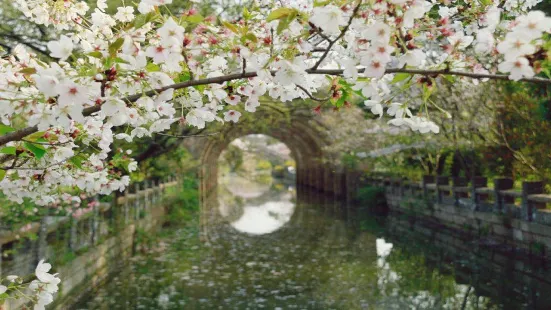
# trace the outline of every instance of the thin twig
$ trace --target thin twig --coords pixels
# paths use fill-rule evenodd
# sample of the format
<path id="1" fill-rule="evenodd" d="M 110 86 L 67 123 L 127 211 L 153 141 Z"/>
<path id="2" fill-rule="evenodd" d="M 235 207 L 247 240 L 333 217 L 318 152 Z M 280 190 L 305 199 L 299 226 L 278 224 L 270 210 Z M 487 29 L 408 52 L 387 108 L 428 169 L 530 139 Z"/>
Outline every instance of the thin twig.
<path id="1" fill-rule="evenodd" d="M 216 133 L 211 133 L 199 135 L 174 135 L 162 133 L 156 133 L 154 134 L 165 136 L 176 138 L 184 139 L 188 138 L 205 137 L 217 135 L 221 132 L 214 132 Z"/>
<path id="2" fill-rule="evenodd" d="M 186 52 L 185 51 L 184 49 L 182 53 L 186 64 L 186 65 L 188 68 L 190 76 L 190 80 L 194 80 L 194 75 L 189 65 L 189 60 Z"/>
<path id="3" fill-rule="evenodd" d="M 350 17 L 347 23 L 347 24 L 342 30 L 339 36 L 333 40 L 329 40 L 329 44 L 324 53 L 311 69 L 316 70 L 325 59 L 335 43 L 341 39 L 345 34 L 349 28 L 353 20 L 357 13 L 362 2 L 362 0 L 359 0 Z"/>
<path id="4" fill-rule="evenodd" d="M 307 89 L 300 85 L 296 85 L 296 87 L 300 89 L 307 94 L 307 96 L 311 99 L 315 101 L 324 102 L 330 100 L 330 97 L 322 98 L 318 98 L 312 95 Z"/>
<path id="5" fill-rule="evenodd" d="M 33 144 L 39 145 L 52 146 L 65 145 L 70 143 L 74 141 L 58 142 L 40 142 L 32 141 L 25 139 L 21 139 L 21 141 Z"/>

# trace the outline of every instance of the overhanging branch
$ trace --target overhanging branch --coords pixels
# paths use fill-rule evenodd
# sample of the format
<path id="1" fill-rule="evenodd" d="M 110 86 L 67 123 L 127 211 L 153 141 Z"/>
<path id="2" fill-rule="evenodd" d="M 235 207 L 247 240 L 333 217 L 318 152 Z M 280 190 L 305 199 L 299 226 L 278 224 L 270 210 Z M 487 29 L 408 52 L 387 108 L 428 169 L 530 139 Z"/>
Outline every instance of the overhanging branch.
<path id="1" fill-rule="evenodd" d="M 172 89 L 176 90 L 194 86 L 213 84 L 219 84 L 235 80 L 251 78 L 258 76 L 256 72 L 245 72 L 210 78 L 200 79 L 177 83 L 142 93 L 128 96 L 122 99 L 124 102 L 134 102 L 144 96 L 153 96 L 167 90 Z M 453 71 L 446 69 L 439 69 L 437 70 L 423 69 L 390 68 L 385 71 L 385 74 L 404 73 L 413 75 L 434 76 L 442 75 L 459 76 L 477 79 L 509 80 L 508 75 L 496 74 L 488 74 L 458 71 Z M 13 141 L 19 141 L 25 137 L 38 131 L 38 126 L 33 126 L 17 130 L 0 136 L 0 146 L 1 146 Z M 335 75 L 343 75 L 343 69 L 307 69 L 305 73 L 312 74 Z M 518 81 L 525 82 L 551 85 L 551 79 L 536 77 L 531 78 L 524 78 Z M 86 108 L 82 111 L 84 116 L 88 116 L 101 110 L 101 104 Z M 358 72 L 362 73 L 365 69 L 359 69 Z"/>

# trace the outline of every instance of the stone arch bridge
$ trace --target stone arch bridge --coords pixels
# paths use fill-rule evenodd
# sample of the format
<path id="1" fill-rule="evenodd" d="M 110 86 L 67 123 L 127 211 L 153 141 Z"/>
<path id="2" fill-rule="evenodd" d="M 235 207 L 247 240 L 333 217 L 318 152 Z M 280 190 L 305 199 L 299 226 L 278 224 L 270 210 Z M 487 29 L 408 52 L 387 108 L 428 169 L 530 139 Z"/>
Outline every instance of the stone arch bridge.
<path id="1" fill-rule="evenodd" d="M 298 191 L 302 188 L 308 188 L 346 199 L 352 189 L 350 185 L 353 173 L 348 173 L 341 167 L 334 164 L 335 160 L 332 155 L 325 151 L 325 147 L 331 144 L 331 138 L 328 134 L 328 129 L 310 108 L 299 105 L 284 105 L 280 103 L 263 102 L 255 113 L 244 113 L 238 123 L 226 123 L 216 130 L 217 134 L 204 139 L 193 139 L 194 141 L 185 144 L 200 162 L 200 189 L 201 197 L 203 204 L 207 200 L 215 199 L 217 186 L 218 170 L 218 160 L 221 154 L 234 139 L 251 134 L 263 134 L 273 137 L 286 144 L 289 148 L 297 166 L 296 184 Z"/>

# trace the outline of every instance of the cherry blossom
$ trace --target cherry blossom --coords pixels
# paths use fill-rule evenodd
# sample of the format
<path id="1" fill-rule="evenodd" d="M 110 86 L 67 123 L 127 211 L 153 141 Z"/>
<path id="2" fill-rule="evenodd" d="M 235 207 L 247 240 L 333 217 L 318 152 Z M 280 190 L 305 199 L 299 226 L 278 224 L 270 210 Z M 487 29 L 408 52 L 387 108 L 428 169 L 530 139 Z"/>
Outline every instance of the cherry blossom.
<path id="1" fill-rule="evenodd" d="M 337 35 L 341 32 L 339 26 L 342 26 L 346 24 L 346 20 L 344 18 L 343 13 L 340 8 L 333 5 L 326 5 L 328 6 L 318 7 L 314 8 L 310 21 L 315 25 L 320 28 L 326 33 L 330 35 Z"/>
<path id="2" fill-rule="evenodd" d="M 16 0 L 17 7 L 32 22 L 56 29 L 60 34 L 46 45 L 53 61 L 45 60 L 19 45 L 13 49 L 13 54 L 0 59 L 0 119 L 8 132 L 0 136 L 0 146 L 14 147 L 22 151 L 26 159 L 12 169 L 4 161 L 0 182 L 3 195 L 14 201 L 30 200 L 44 206 L 61 197 L 61 188 L 71 188 L 94 195 L 125 189 L 137 163 L 124 153 L 112 150 L 115 138 L 130 141 L 176 128 L 176 123 L 201 129 L 213 122 L 239 122 L 243 113 L 254 113 L 262 102 L 318 101 L 321 109 L 364 103 L 365 109 L 391 124 L 421 133 L 434 134 L 439 132 L 438 126 L 430 120 L 432 113 L 447 113 L 431 109 L 430 94 L 438 91 L 438 83 L 445 75 L 478 83 L 494 78 L 550 83 L 540 69 L 548 53 L 551 19 L 541 12 L 529 10 L 540 1 L 471 2 L 468 9 L 461 9 L 455 1 L 398 0 L 305 2 L 286 6 L 274 1 L 266 1 L 264 6 L 254 6 L 237 22 L 198 16 L 196 2 L 189 2 L 189 11 L 182 15 L 169 11 L 170 0 L 142 0 L 108 8 L 105 0 L 98 0 L 93 11 L 82 1 Z M 27 146 L 25 139 L 42 147 L 37 149 Z M 5 155 L 12 163 L 14 155 Z"/>
<path id="3" fill-rule="evenodd" d="M 519 57 L 515 59 L 509 59 L 499 65 L 499 70 L 503 72 L 510 72 L 510 79 L 517 81 L 525 77 L 532 77 L 536 74 L 531 66 L 530 68 L 529 61 L 525 57 Z"/>
<path id="4" fill-rule="evenodd" d="M 68 37 L 64 35 L 62 35 L 59 41 L 50 41 L 47 46 L 51 53 L 50 55 L 55 58 L 59 58 L 61 60 L 66 60 L 72 53 L 74 46 L 72 40 Z"/>
<path id="5" fill-rule="evenodd" d="M 230 121 L 236 123 L 237 123 L 241 115 L 240 111 L 230 110 L 224 113 L 224 120 L 226 121 Z"/>
<path id="6" fill-rule="evenodd" d="M 134 8 L 130 6 L 125 6 L 127 7 L 119 7 L 117 8 L 117 12 L 114 16 L 114 18 L 122 22 L 128 22 L 132 20 L 133 20 L 134 16 L 133 11 L 134 13 Z"/>

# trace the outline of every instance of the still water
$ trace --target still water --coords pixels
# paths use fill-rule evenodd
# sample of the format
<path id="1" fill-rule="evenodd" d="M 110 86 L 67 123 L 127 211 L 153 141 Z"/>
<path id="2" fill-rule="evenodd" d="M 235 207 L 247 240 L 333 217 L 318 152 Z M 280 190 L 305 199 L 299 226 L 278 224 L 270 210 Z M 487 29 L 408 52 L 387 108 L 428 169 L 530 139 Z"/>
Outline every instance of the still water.
<path id="1" fill-rule="evenodd" d="M 121 272 L 80 304 L 76 309 L 551 309 L 551 277 L 545 266 L 531 267 L 469 244 L 465 248 L 455 248 L 452 235 L 443 243 L 439 232 L 425 228 L 413 229 L 406 219 L 391 216 L 385 220 L 362 215 L 362 209 L 344 207 L 330 198 L 302 191 L 298 195 L 292 186 L 277 183 L 253 184 L 241 179 L 233 179 L 221 184 L 215 201 L 208 203 L 192 221 L 165 228 L 160 239 L 150 252 L 136 256 L 122 268 Z"/>

